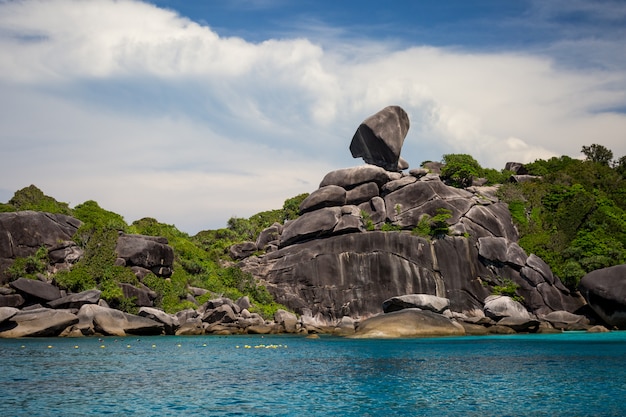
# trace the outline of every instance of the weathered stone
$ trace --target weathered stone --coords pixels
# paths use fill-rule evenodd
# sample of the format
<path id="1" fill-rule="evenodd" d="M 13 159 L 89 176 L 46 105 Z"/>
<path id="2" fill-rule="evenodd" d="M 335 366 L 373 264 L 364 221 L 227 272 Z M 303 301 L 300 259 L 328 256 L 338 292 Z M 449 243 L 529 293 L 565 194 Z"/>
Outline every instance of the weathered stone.
<path id="1" fill-rule="evenodd" d="M 335 327 L 332 333 L 338 336 L 350 336 L 354 334 L 356 329 L 356 324 L 353 318 L 348 316 L 344 316 Z"/>
<path id="2" fill-rule="evenodd" d="M 542 319 L 549 322 L 554 328 L 559 329 L 570 329 L 571 325 L 581 323 L 586 325 L 589 324 L 589 320 L 584 316 L 575 314 L 565 311 L 553 311 L 543 316 Z"/>
<path id="3" fill-rule="evenodd" d="M 510 315 L 509 317 L 505 317 L 499 320 L 497 324 L 501 326 L 505 326 L 511 328 L 517 332 L 534 332 L 538 329 L 539 321 L 531 318 L 511 317 Z"/>
<path id="4" fill-rule="evenodd" d="M 388 194 L 397 190 L 413 183 L 417 181 L 417 177 L 410 175 L 412 176 L 405 176 L 401 178 L 387 183 L 383 186 L 381 190 L 384 195 Z"/>
<path id="5" fill-rule="evenodd" d="M 609 330 L 605 327 L 601 325 L 596 325 L 594 326 L 593 326 L 588 329 L 587 328 L 587 332 L 592 333 L 600 333 L 609 332 Z"/>
<path id="6" fill-rule="evenodd" d="M 385 204 L 384 200 L 380 197 L 375 197 L 368 202 L 363 203 L 358 206 L 360 210 L 366 213 L 373 225 L 377 225 L 383 223 L 386 219 L 386 211 Z"/>
<path id="7" fill-rule="evenodd" d="M 71 241 L 64 241 L 55 245 L 48 249 L 48 257 L 51 263 L 55 264 L 58 263 L 66 263 L 73 264 L 77 262 L 84 254 L 84 250 L 78 246 L 75 242 Z"/>
<path id="8" fill-rule="evenodd" d="M 18 313 L 20 311 L 16 308 L 12 307 L 0 307 L 0 325 L 5 321 L 10 319 Z"/>
<path id="9" fill-rule="evenodd" d="M 449 299 L 428 294 L 408 294 L 400 296 L 393 297 L 383 302 L 382 308 L 385 313 L 402 310 L 408 308 L 418 308 L 424 310 L 432 311 L 436 313 L 441 313 L 450 307 L 450 301 Z"/>
<path id="10" fill-rule="evenodd" d="M 260 250 L 266 250 L 268 246 L 273 242 L 278 242 L 283 227 L 280 223 L 274 223 L 274 224 L 261 231 L 255 242 L 256 247 Z"/>
<path id="11" fill-rule="evenodd" d="M 0 307 L 20 307 L 25 304 L 25 300 L 23 296 L 19 294 L 10 294 L 6 295 L 0 295 Z"/>
<path id="12" fill-rule="evenodd" d="M 173 264 L 174 254 L 172 247 L 167 244 L 167 239 L 160 237 L 154 237 L 141 235 L 127 234 L 121 234 L 118 238 L 116 248 L 117 255 L 125 260 L 127 266 L 138 266 L 155 271 L 160 267 L 171 268 Z"/>
<path id="13" fill-rule="evenodd" d="M 207 311 L 202 318 L 202 321 L 210 324 L 217 323 L 234 323 L 237 319 L 236 315 L 231 306 L 227 304 L 224 304 L 219 306 L 214 309 Z"/>
<path id="14" fill-rule="evenodd" d="M 235 304 L 242 310 L 246 309 L 250 309 L 252 306 L 252 305 L 248 296 L 243 296 L 241 297 L 235 301 Z"/>
<path id="15" fill-rule="evenodd" d="M 328 185 L 319 188 L 313 192 L 300 203 L 299 210 L 301 214 L 327 207 L 334 207 L 346 205 L 346 200 L 347 192 L 343 187 L 335 185 Z"/>
<path id="16" fill-rule="evenodd" d="M 580 282 L 579 289 L 589 305 L 597 315 L 609 325 L 614 326 L 620 329 L 626 329 L 626 264 L 623 264 L 593 271 L 584 276 Z"/>
<path id="17" fill-rule="evenodd" d="M 493 318 L 497 320 L 505 317 L 509 317 L 525 319 L 529 319 L 531 318 L 529 313 L 521 303 L 514 301 L 511 297 L 498 295 L 491 295 L 485 299 L 484 311 L 486 316 Z"/>
<path id="18" fill-rule="evenodd" d="M 505 264 L 509 264 L 519 268 L 523 267 L 528 257 L 522 248 L 516 243 L 510 241 L 503 237 L 480 237 L 478 241 L 479 256 L 489 261 Z"/>
<path id="19" fill-rule="evenodd" d="M 258 250 L 257 246 L 255 242 L 248 241 L 232 245 L 229 249 L 229 255 L 232 259 L 236 260 L 240 260 L 248 257 Z"/>
<path id="20" fill-rule="evenodd" d="M 168 314 L 161 310 L 155 308 L 149 307 L 141 307 L 139 310 L 138 315 L 163 324 L 164 326 L 165 333 L 169 335 L 175 334 L 176 331 L 180 326 L 179 320 L 176 316 Z"/>
<path id="21" fill-rule="evenodd" d="M 525 175 L 529 173 L 524 165 L 524 164 L 517 162 L 507 162 L 504 169 L 508 171 L 512 171 L 514 174 L 519 175 Z"/>
<path id="22" fill-rule="evenodd" d="M 329 207 L 305 214 L 292 221 L 287 223 L 284 227 L 280 242 L 280 248 L 288 246 L 297 242 L 328 235 L 332 232 L 342 215 L 341 207 Z"/>
<path id="23" fill-rule="evenodd" d="M 154 306 L 150 295 L 153 295 L 149 289 L 147 290 L 140 288 L 138 288 L 131 284 L 125 283 L 121 283 L 117 285 L 119 285 L 125 297 L 133 300 L 135 305 L 139 307 L 149 307 Z"/>
<path id="24" fill-rule="evenodd" d="M 389 106 L 364 120 L 355 133 L 350 146 L 350 150 L 354 158 L 362 157 L 366 163 L 379 166 L 389 171 L 398 171 L 398 165 L 402 146 L 410 125 L 408 116 L 404 110 L 398 106 Z"/>
<path id="25" fill-rule="evenodd" d="M 100 299 L 101 291 L 96 289 L 80 292 L 82 293 L 71 294 L 61 298 L 51 301 L 46 304 L 52 308 L 74 308 L 79 309 L 82 305 L 87 304 L 97 304 Z"/>
<path id="26" fill-rule="evenodd" d="M 0 285 L 8 282 L 7 270 L 13 263 L 16 257 L 24 258 L 35 254 L 42 246 L 48 248 L 54 247 L 58 242 L 70 240 L 82 222 L 67 215 L 30 211 L 0 213 Z"/>
<path id="27" fill-rule="evenodd" d="M 353 338 L 391 338 L 414 337 L 443 336 L 456 336 L 465 334 L 464 328 L 441 315 L 429 311 L 425 311 L 417 309 L 404 309 L 399 311 L 383 314 L 369 318 L 360 323 Z"/>
<path id="28" fill-rule="evenodd" d="M 359 166 L 332 171 L 325 176 L 320 184 L 320 188 L 331 185 L 336 185 L 348 190 L 365 183 L 374 182 L 380 187 L 389 181 L 402 178 L 402 174 L 390 172 L 382 168 L 371 165 L 362 165 Z"/>
<path id="29" fill-rule="evenodd" d="M 204 334 L 204 329 L 201 321 L 195 322 L 186 322 L 179 327 L 175 332 L 175 335 L 179 336 L 183 336 L 200 335 Z"/>
<path id="30" fill-rule="evenodd" d="M 351 205 L 357 205 L 370 200 L 375 197 L 379 196 L 379 188 L 377 184 L 372 182 L 359 185 L 347 192 L 346 197 L 346 204 Z"/>
<path id="31" fill-rule="evenodd" d="M 78 316 L 80 320 L 79 325 L 84 334 L 89 327 L 93 326 L 93 331 L 106 335 L 118 336 L 122 337 L 128 334 L 143 335 L 154 335 L 161 334 L 164 329 L 164 325 L 148 318 L 129 314 L 118 310 L 91 304 L 85 304 L 79 309 Z"/>
<path id="32" fill-rule="evenodd" d="M 26 296 L 33 297 L 40 300 L 51 301 L 62 297 L 60 291 L 56 286 L 38 280 L 23 278 L 19 278 L 16 280 L 11 282 L 10 286 L 21 293 Z"/>
<path id="33" fill-rule="evenodd" d="M 499 335 L 506 334 L 513 334 L 517 333 L 511 328 L 507 326 L 498 325 L 494 325 L 487 328 L 489 334 L 501 334 Z"/>
<path id="34" fill-rule="evenodd" d="M 277 324 L 282 325 L 287 333 L 296 333 L 298 329 L 297 330 L 297 326 L 298 320 L 295 314 L 286 311 L 279 308 L 274 315 L 274 320 Z"/>
<path id="35" fill-rule="evenodd" d="M 38 308 L 31 310 L 23 310 L 19 312 L 10 319 L 0 324 L 0 337 L 12 338 L 21 337 L 49 337 L 56 336 L 67 327 L 78 322 L 78 316 L 67 311 L 44 308 Z"/>

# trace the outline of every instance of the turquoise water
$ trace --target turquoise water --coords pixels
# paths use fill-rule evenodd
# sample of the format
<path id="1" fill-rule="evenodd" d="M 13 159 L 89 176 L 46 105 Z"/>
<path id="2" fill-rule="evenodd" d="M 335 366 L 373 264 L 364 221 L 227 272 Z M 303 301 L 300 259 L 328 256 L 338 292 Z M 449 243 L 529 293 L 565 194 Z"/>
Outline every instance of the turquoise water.
<path id="1" fill-rule="evenodd" d="M 298 336 L 218 336 L 121 338 L 41 339 L 0 340 L 0 416 L 7 416 L 251 416 L 275 415 L 290 416 L 520 416 L 626 416 L 626 331 L 600 334 L 574 333 L 559 334 L 389 340 L 355 340 L 331 337 L 308 339 Z"/>

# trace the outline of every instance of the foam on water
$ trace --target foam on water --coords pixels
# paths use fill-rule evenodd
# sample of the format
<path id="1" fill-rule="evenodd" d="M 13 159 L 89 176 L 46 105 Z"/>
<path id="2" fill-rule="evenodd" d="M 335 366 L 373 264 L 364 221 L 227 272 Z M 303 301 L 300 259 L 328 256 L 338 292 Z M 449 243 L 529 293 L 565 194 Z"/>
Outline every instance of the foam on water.
<path id="1" fill-rule="evenodd" d="M 235 336 L 153 337 L 0 340 L 1 373 L 0 378 L 0 416 L 68 416 L 91 415 L 129 416 L 316 415 L 358 416 L 401 415 L 477 415 L 564 415 L 625 415 L 626 409 L 626 332 L 612 332 L 603 334 L 569 333 L 563 334 L 385 340 L 355 340 L 331 337 L 312 339 L 296 336 Z"/>

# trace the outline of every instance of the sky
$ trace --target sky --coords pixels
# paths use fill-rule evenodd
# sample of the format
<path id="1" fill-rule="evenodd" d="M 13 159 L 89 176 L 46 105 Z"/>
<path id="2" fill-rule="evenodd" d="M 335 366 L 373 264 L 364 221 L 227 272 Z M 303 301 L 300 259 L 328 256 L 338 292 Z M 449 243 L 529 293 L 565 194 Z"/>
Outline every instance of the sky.
<path id="1" fill-rule="evenodd" d="M 73 207 L 90 199 L 123 216 L 127 223 L 150 216 L 192 235 L 202 230 L 225 227 L 229 218 L 280 208 L 287 198 L 316 190 L 327 172 L 365 163 L 349 154 L 350 141 L 360 122 L 388 105 L 399 105 L 407 111 L 411 125 L 401 153 L 412 169 L 450 153 L 469 153 L 485 167 L 502 169 L 507 161 L 526 162 L 564 155 L 581 158 L 581 146 L 598 143 L 613 151 L 615 158 L 626 155 L 626 1 L 524 0 L 377 1 L 275 0 L 186 1 L 182 0 L 31 0 L 0 2 L 0 202 L 7 202 L 16 191 L 33 183 L 48 195 Z"/>

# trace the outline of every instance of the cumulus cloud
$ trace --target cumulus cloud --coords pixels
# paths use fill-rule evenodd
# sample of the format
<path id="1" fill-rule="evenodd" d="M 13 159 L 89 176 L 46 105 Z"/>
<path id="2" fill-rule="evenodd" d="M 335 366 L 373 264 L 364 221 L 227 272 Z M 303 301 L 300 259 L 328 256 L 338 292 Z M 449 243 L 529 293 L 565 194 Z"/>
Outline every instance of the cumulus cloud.
<path id="1" fill-rule="evenodd" d="M 470 153 L 484 165 L 500 169 L 509 160 L 524 162 L 564 154 L 575 156 L 584 144 L 602 143 L 619 156 L 626 154 L 626 116 L 616 110 L 626 105 L 626 77 L 622 66 L 571 68 L 550 56 L 549 47 L 539 52 L 484 52 L 424 46 L 401 48 L 394 44 L 339 39 L 321 44 L 301 36 L 253 43 L 237 37 L 223 37 L 211 28 L 150 4 L 127 0 L 92 1 L 56 0 L 0 3 L 0 127 L 4 160 L 0 168 L 5 190 L 13 191 L 33 183 L 57 199 L 75 204 L 92 199 L 132 221 L 148 215 L 192 233 L 203 229 L 222 227 L 230 216 L 248 216 L 256 212 L 280 207 L 286 198 L 314 190 L 327 171 L 362 163 L 351 158 L 347 147 L 356 127 L 365 118 L 388 104 L 403 105 L 413 122 L 402 153 L 414 168 L 423 160 L 439 160 L 444 153 Z"/>

